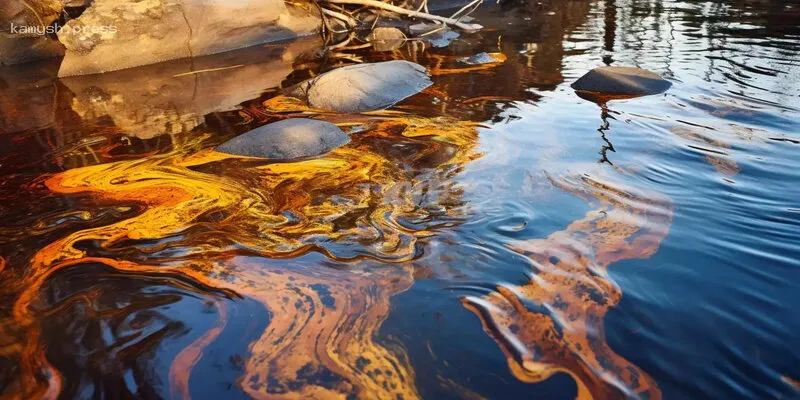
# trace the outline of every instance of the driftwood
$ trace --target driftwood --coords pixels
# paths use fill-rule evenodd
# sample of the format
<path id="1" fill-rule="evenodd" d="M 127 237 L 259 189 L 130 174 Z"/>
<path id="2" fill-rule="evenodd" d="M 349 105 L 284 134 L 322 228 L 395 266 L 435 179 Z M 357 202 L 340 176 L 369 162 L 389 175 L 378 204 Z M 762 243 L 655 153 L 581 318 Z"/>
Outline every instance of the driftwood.
<path id="1" fill-rule="evenodd" d="M 484 0 L 472 0 L 449 17 L 428 13 L 427 0 L 415 5 L 406 0 L 393 4 L 388 1 L 374 0 L 299 0 L 300 2 L 307 1 L 304 5 L 311 5 L 317 9 L 323 18 L 322 34 L 326 41 L 326 50 L 330 51 L 336 49 L 347 50 L 369 46 L 376 36 L 369 34 L 377 28 L 379 20 L 415 19 L 425 21 L 435 27 L 432 31 L 440 31 L 449 27 L 471 31 L 482 29 L 481 25 L 472 22 L 467 16 L 481 5 Z M 353 38 L 365 43 L 365 45 L 349 45 Z M 415 40 L 417 37 L 409 37 L 404 40 Z M 431 32 L 424 32 L 420 37 Z"/>

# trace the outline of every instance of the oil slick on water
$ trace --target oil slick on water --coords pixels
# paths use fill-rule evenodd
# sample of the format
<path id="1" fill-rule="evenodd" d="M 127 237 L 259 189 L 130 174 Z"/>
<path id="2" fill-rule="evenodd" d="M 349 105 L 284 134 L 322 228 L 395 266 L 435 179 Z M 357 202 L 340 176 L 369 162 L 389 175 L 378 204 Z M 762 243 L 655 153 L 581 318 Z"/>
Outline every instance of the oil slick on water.
<path id="1" fill-rule="evenodd" d="M 423 49 L 412 42 L 393 52 L 357 53 L 366 60 L 406 59 L 426 66 L 435 84 L 387 111 L 345 115 L 310 109 L 273 88 L 299 83 L 320 65 L 298 56 L 319 45 L 312 40 L 204 60 L 196 68 L 243 64 L 244 68 L 180 77 L 188 66 L 171 64 L 89 80 L 47 81 L 47 64 L 38 76 L 0 70 L 8 87 L 0 101 L 3 121 L 0 194 L 0 391 L 16 398 L 104 397 L 403 398 L 790 398 L 797 395 L 796 318 L 788 305 L 796 299 L 797 198 L 796 137 L 798 117 L 793 12 L 774 5 L 672 2 L 549 1 L 544 11 L 510 7 L 478 15 L 487 32 L 462 35 L 448 47 Z M 223 141 L 268 122 L 307 116 L 335 123 L 351 134 L 352 142 L 321 156 L 293 163 L 235 158 L 212 150 Z M 676 83 L 668 94 L 597 105 L 578 98 L 568 85 L 592 67 L 607 64 L 648 67 Z M 457 60 L 482 52 L 504 54 L 503 63 L 470 66 Z M 754 15 L 745 28 L 741 13 L 747 6 Z"/>

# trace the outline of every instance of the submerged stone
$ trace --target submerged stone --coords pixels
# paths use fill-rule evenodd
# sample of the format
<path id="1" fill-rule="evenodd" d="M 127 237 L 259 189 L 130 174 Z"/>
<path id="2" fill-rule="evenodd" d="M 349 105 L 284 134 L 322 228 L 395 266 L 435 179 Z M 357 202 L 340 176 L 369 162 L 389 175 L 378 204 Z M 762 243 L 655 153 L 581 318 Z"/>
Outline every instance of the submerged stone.
<path id="1" fill-rule="evenodd" d="M 572 84 L 572 88 L 578 91 L 594 92 L 611 95 L 638 96 L 652 95 L 664 92 L 671 87 L 672 83 L 664 79 L 657 74 L 643 69 L 632 67 L 623 67 L 607 66 L 593 69 Z"/>
<path id="2" fill-rule="evenodd" d="M 217 151 L 234 155 L 285 160 L 316 156 L 322 154 L 349 143 L 350 137 L 335 125 L 329 122 L 300 118 L 284 120 L 266 125 L 255 129 L 230 140 L 217 147 Z"/>
<path id="3" fill-rule="evenodd" d="M 376 51 L 391 51 L 399 48 L 406 42 L 406 37 L 404 33 L 398 29 L 393 27 L 377 27 L 372 32 L 370 36 L 373 47 Z"/>
<path id="4" fill-rule="evenodd" d="M 418 64 L 401 60 L 356 65 L 339 68 L 321 75 L 305 84 L 305 92 L 307 96 L 309 105 L 315 108 L 341 112 L 361 112 L 384 109 L 429 87 L 432 83 L 424 67 Z"/>
<path id="5" fill-rule="evenodd" d="M 501 63 L 506 61 L 506 56 L 501 53 L 490 53 L 482 52 L 469 57 L 459 58 L 458 61 L 464 63 L 471 65 L 479 65 L 497 63 Z"/>
<path id="6" fill-rule="evenodd" d="M 450 29 L 445 29 L 421 37 L 422 40 L 429 43 L 436 48 L 443 48 L 449 46 L 451 42 L 459 37 L 459 33 L 454 31 Z"/>

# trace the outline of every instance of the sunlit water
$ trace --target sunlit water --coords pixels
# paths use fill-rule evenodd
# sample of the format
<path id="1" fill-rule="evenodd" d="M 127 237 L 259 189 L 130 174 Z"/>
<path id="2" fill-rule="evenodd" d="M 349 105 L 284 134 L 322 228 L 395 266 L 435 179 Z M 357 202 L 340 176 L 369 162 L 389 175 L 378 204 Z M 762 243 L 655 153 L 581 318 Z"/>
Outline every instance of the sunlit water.
<path id="1" fill-rule="evenodd" d="M 410 43 L 395 52 L 355 51 L 346 59 L 322 61 L 313 57 L 317 39 L 91 77 L 54 80 L 57 62 L 0 71 L 0 172 L 0 390 L 11 397 L 116 398 L 303 398 L 790 399 L 800 397 L 800 320 L 795 309 L 800 300 L 800 6 L 783 2 L 553 1 L 524 5 L 492 5 L 475 14 L 487 30 L 462 36 L 445 49 Z M 387 111 L 354 116 L 315 112 L 276 91 L 353 57 L 369 61 L 403 58 L 426 65 L 435 85 Z M 212 151 L 218 143 L 261 124 L 292 116 L 311 116 L 339 124 L 352 132 L 353 142 L 322 157 L 288 163 L 238 159 Z M 637 66 L 657 72 L 675 84 L 666 94 L 597 104 L 578 97 L 568 85 L 591 68 L 607 64 Z M 472 68 L 455 60 L 481 51 L 505 53 L 506 63 Z M 177 77 L 187 69 L 240 64 L 246 67 Z"/>

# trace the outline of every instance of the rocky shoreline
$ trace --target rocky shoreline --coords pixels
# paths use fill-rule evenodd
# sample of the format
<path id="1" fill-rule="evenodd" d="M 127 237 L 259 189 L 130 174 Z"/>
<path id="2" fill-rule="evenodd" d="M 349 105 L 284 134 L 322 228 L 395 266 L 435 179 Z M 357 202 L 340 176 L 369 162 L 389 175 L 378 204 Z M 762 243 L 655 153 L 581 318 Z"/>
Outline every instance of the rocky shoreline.
<path id="1" fill-rule="evenodd" d="M 0 67 L 63 56 L 58 76 L 63 77 L 103 73 L 173 60 L 221 53 L 266 43 L 280 42 L 298 37 L 321 33 L 327 48 L 343 48 L 355 39 L 371 43 L 381 51 L 394 50 L 411 38 L 439 43 L 436 47 L 445 46 L 458 34 L 450 29 L 477 30 L 482 26 L 472 22 L 468 15 L 481 4 L 483 0 L 435 0 L 410 0 L 399 5 L 375 0 L 323 0 L 319 2 L 288 2 L 280 0 L 1 0 L 6 3 L 0 11 Z M 449 16 L 437 15 L 429 11 L 444 8 L 458 9 Z"/>
<path id="2" fill-rule="evenodd" d="M 71 1 L 65 0 L 3 0 L 7 3 L 0 13 L 0 65 L 11 65 L 64 56 L 58 76 L 85 75 L 118 70 L 176 59 L 215 54 L 269 42 L 274 42 L 312 34 L 318 31 L 321 21 L 318 15 L 302 8 L 288 5 L 282 0 L 246 0 L 233 2 L 224 0 L 144 0 L 140 1 L 118 0 Z"/>

